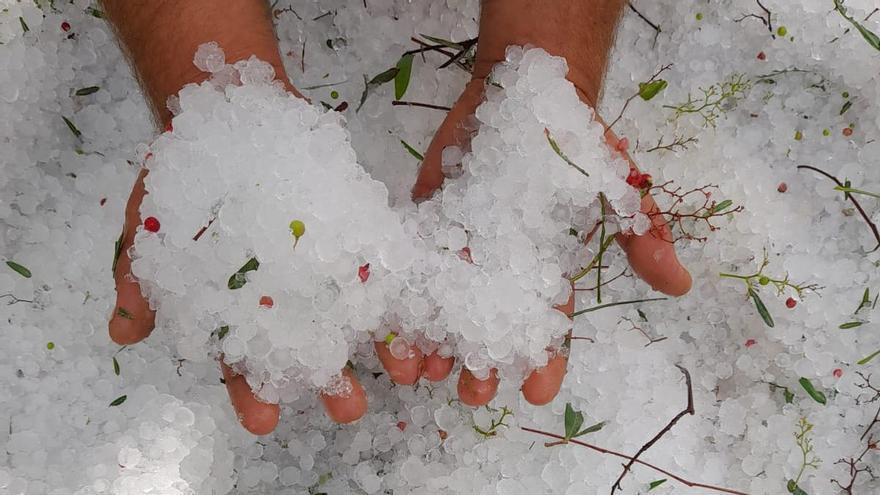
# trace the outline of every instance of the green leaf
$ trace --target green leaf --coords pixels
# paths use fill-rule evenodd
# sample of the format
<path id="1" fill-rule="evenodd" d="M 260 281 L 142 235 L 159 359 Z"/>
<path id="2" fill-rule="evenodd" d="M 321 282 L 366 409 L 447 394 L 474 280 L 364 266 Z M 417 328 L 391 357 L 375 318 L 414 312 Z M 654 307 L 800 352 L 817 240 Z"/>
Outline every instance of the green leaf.
<path id="1" fill-rule="evenodd" d="M 414 56 L 413 54 L 405 54 L 398 62 L 396 67 L 398 71 L 394 78 L 395 84 L 395 99 L 400 100 L 404 95 L 410 83 L 412 67 Z"/>
<path id="2" fill-rule="evenodd" d="M 14 271 L 20 275 L 25 278 L 31 278 L 32 274 L 30 270 L 20 264 L 10 260 L 11 261 L 6 261 L 6 265 Z"/>
<path id="3" fill-rule="evenodd" d="M 571 439 L 576 435 L 583 423 L 584 419 L 582 413 L 573 409 L 570 403 L 566 403 L 566 406 L 564 415 L 565 437 L 567 439 Z"/>
<path id="4" fill-rule="evenodd" d="M 606 422 L 603 421 L 593 425 L 580 431 L 571 437 L 572 438 L 580 437 L 581 436 L 599 431 L 605 426 Z"/>
<path id="5" fill-rule="evenodd" d="M 667 87 L 667 81 L 661 79 L 648 82 L 639 83 L 639 90 L 638 94 L 643 100 L 647 101 L 653 98 Z"/>
<path id="6" fill-rule="evenodd" d="M 408 152 L 417 159 L 417 160 L 422 161 L 424 160 L 424 156 L 416 150 L 410 145 L 408 143 L 401 139 L 400 141 L 401 143 Z"/>
<path id="7" fill-rule="evenodd" d="M 76 96 L 84 96 L 92 94 L 97 92 L 100 88 L 97 86 L 89 86 L 91 87 L 87 87 L 81 88 L 75 91 Z"/>
<path id="8" fill-rule="evenodd" d="M 115 407 L 120 405 L 126 401 L 127 397 L 127 395 L 123 395 L 113 400 L 109 405 L 109 407 Z"/>
<path id="9" fill-rule="evenodd" d="M 113 367 L 115 375 L 119 376 L 121 371 L 119 363 L 115 355 L 112 359 L 113 365 Z"/>
<path id="10" fill-rule="evenodd" d="M 259 266 L 259 261 L 255 258 L 251 258 L 236 272 L 228 279 L 228 288 L 231 290 L 239 289 L 247 283 L 246 274 L 248 272 L 257 270 Z"/>
<path id="11" fill-rule="evenodd" d="M 857 321 L 850 321 L 839 325 L 839 329 L 845 330 L 855 328 L 863 325 L 864 323 L 865 322 Z"/>
<path id="12" fill-rule="evenodd" d="M 97 9 L 93 7 L 89 7 L 87 10 L 88 13 L 94 17 L 101 19 L 104 18 L 104 13 L 100 10 Z"/>
<path id="13" fill-rule="evenodd" d="M 794 397 L 794 393 L 792 393 L 787 387 L 783 389 L 784 399 L 786 403 L 787 404 L 792 404 L 793 402 Z"/>
<path id="14" fill-rule="evenodd" d="M 766 307 L 756 291 L 750 288 L 749 291 L 749 296 L 752 298 L 758 312 L 767 326 L 774 328 L 774 322 L 772 317 Z"/>
<path id="15" fill-rule="evenodd" d="M 121 254 L 124 234 L 124 228 L 115 243 L 114 252 L 114 256 L 112 266 L 112 274 L 115 274 L 115 270 L 117 265 L 118 260 Z"/>
<path id="16" fill-rule="evenodd" d="M 789 480 L 787 483 L 787 490 L 791 493 L 795 495 L 809 495 L 805 491 L 800 488 L 794 480 Z"/>
<path id="17" fill-rule="evenodd" d="M 852 104 L 852 102 L 848 100 L 842 106 L 840 110 L 839 115 L 843 115 L 845 113 L 851 108 Z"/>
<path id="18" fill-rule="evenodd" d="M 878 349 L 878 350 L 874 352 L 862 359 L 857 362 L 857 364 L 862 365 L 866 364 L 872 360 L 878 355 L 880 355 L 880 349 Z"/>
<path id="19" fill-rule="evenodd" d="M 132 314 L 126 309 L 125 308 L 121 306 L 117 308 L 117 314 L 121 317 L 126 319 L 133 320 L 134 318 Z"/>
<path id="20" fill-rule="evenodd" d="M 221 327 L 217 330 L 218 340 L 221 340 L 228 334 L 229 330 L 229 325 L 225 325 Z"/>
<path id="21" fill-rule="evenodd" d="M 710 214 L 720 213 L 730 207 L 734 203 L 730 200 L 725 200 L 713 206 L 710 211 Z"/>
<path id="22" fill-rule="evenodd" d="M 874 33 L 855 20 L 852 16 L 847 15 L 845 7 L 843 5 L 843 0 L 834 0 L 835 9 L 849 22 L 856 28 L 868 44 L 874 48 L 880 51 L 880 36 Z"/>
<path id="23" fill-rule="evenodd" d="M 817 402 L 825 406 L 827 400 L 824 394 L 820 391 L 816 389 L 812 383 L 808 378 L 802 377 L 799 381 L 800 384 L 808 394 L 812 398 Z"/>
<path id="24" fill-rule="evenodd" d="M 647 322 L 648 320 L 647 316 L 646 315 L 641 309 L 637 309 L 637 313 L 641 319 L 642 321 Z"/>
<path id="25" fill-rule="evenodd" d="M 69 129 L 74 135 L 77 138 L 81 138 L 82 133 L 81 132 L 75 125 L 71 120 L 64 116 L 62 116 L 62 118 Z"/>
<path id="26" fill-rule="evenodd" d="M 861 300 L 858 307 L 854 313 L 855 315 L 864 308 L 871 305 L 870 290 L 868 287 L 866 287 Z"/>
<path id="27" fill-rule="evenodd" d="M 368 84 L 376 86 L 395 80 L 397 74 L 400 69 L 397 67 L 393 67 L 377 75 L 370 80 Z"/>
<path id="28" fill-rule="evenodd" d="M 667 481 L 667 479 L 663 478 L 665 479 L 660 479 L 650 482 L 648 491 L 653 490 Z"/>

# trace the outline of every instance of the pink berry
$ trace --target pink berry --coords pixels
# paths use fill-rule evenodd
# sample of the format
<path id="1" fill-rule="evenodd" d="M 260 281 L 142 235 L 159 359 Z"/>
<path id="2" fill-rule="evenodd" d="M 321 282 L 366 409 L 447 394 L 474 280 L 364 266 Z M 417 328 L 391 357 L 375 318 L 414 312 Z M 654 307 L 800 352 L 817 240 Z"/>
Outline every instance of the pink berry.
<path id="1" fill-rule="evenodd" d="M 154 233 L 160 231 L 160 221 L 156 218 L 151 216 L 146 218 L 143 223 L 145 230 L 149 231 Z"/>
<path id="2" fill-rule="evenodd" d="M 787 190 L 787 184 L 784 182 L 782 182 L 778 185 L 777 190 L 780 193 L 785 193 Z"/>
<path id="3" fill-rule="evenodd" d="M 64 32 L 68 32 L 71 28 L 71 26 L 67 21 L 63 21 L 61 24 L 61 28 Z"/>
<path id="4" fill-rule="evenodd" d="M 259 304 L 261 307 L 272 308 L 274 305 L 274 301 L 272 297 L 264 295 L 259 300 Z"/>
<path id="5" fill-rule="evenodd" d="M 766 54 L 762 51 L 757 54 L 757 59 L 760 60 L 766 60 Z"/>
<path id="6" fill-rule="evenodd" d="M 794 298 L 790 297 L 785 302 L 787 308 L 791 309 L 795 307 L 797 305 L 797 301 Z"/>
<path id="7" fill-rule="evenodd" d="M 745 342 L 745 346 L 748 348 L 749 348 L 757 343 L 755 339 L 749 339 Z"/>
<path id="8" fill-rule="evenodd" d="M 473 261 L 470 248 L 466 246 L 457 252 L 457 256 L 462 260 L 473 265 Z"/>
<path id="9" fill-rule="evenodd" d="M 367 281 L 370 275 L 370 265 L 371 264 L 367 263 L 359 267 L 358 272 L 358 276 L 361 282 L 364 283 Z"/>
<path id="10" fill-rule="evenodd" d="M 407 425 L 408 424 L 404 421 L 399 421 L 396 426 L 397 426 L 400 431 L 404 431 L 406 429 Z"/>
<path id="11" fill-rule="evenodd" d="M 851 136 L 853 134 L 853 130 L 851 127 L 847 127 L 843 129 L 842 134 L 847 137 Z"/>
<path id="12" fill-rule="evenodd" d="M 840 368 L 835 368 L 832 373 L 835 378 L 840 378 L 843 374 L 843 370 Z"/>

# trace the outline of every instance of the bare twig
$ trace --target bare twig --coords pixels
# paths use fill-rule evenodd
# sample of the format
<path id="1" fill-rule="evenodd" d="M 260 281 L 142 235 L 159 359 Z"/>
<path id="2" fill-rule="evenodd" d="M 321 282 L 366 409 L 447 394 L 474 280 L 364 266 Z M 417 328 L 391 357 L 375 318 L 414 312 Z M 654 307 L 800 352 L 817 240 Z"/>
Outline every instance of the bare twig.
<path id="1" fill-rule="evenodd" d="M 391 102 L 393 106 L 407 106 L 427 108 L 432 109 L 446 111 L 451 111 L 450 107 L 425 103 L 406 101 L 395 100 Z"/>
<path id="2" fill-rule="evenodd" d="M 5 293 L 7 294 L 0 294 L 0 298 L 6 297 L 10 297 L 10 301 L 7 305 L 11 305 L 22 302 L 29 303 L 34 303 L 34 301 L 33 300 L 29 300 L 17 298 L 17 297 L 10 293 Z"/>
<path id="3" fill-rule="evenodd" d="M 646 451 L 664 435 L 671 430 L 678 421 L 686 415 L 694 415 L 695 411 L 694 408 L 692 384 L 691 377 L 687 369 L 679 365 L 675 366 L 684 374 L 687 388 L 687 403 L 685 408 L 680 412 L 661 430 L 656 435 L 640 448 L 624 467 L 623 471 L 618 478 L 612 487 L 611 492 L 612 495 L 619 489 L 621 489 L 621 482 L 632 466 L 638 459 L 640 455 Z"/>
<path id="4" fill-rule="evenodd" d="M 877 244 L 870 252 L 880 249 L 880 232 L 878 228 L 866 213 L 856 198 L 852 195 L 848 193 L 844 193 L 846 199 L 850 200 L 859 213 L 868 225 L 877 241 Z M 801 165 L 796 168 L 811 170 L 820 174 L 833 181 L 840 187 L 845 187 L 845 184 L 836 177 L 825 171 L 813 166 L 807 165 Z"/>
<path id="5" fill-rule="evenodd" d="M 605 133 L 609 132 L 614 125 L 621 119 L 631 101 L 638 97 L 641 92 L 637 91 L 627 99 L 621 109 L 618 115 L 610 124 L 606 126 Z M 673 64 L 667 64 L 656 71 L 651 77 L 645 84 L 651 83 L 656 80 L 659 75 L 665 71 L 671 68 Z"/>
<path id="6" fill-rule="evenodd" d="M 673 142 L 668 144 L 663 145 L 663 137 L 661 136 L 656 145 L 651 148 L 646 150 L 647 153 L 659 150 L 674 151 L 677 146 L 683 150 L 687 150 L 689 144 L 697 143 L 698 139 L 694 136 L 686 138 L 677 136 L 673 136 Z"/>
<path id="7" fill-rule="evenodd" d="M 640 326 L 627 317 L 622 317 L 621 320 L 630 323 L 631 327 L 629 330 L 638 330 L 649 342 L 643 347 L 647 347 L 655 343 L 663 341 L 669 338 L 665 336 L 654 338 Z"/>
<path id="8" fill-rule="evenodd" d="M 773 37 L 775 38 L 775 34 L 773 33 L 773 29 L 771 16 L 771 12 L 762 4 L 760 0 L 756 0 L 759 7 L 763 12 L 763 15 L 760 15 L 752 13 L 743 15 L 739 18 L 733 21 L 738 23 L 741 22 L 745 19 L 750 18 L 755 18 L 759 20 L 766 26 Z"/>
<path id="9" fill-rule="evenodd" d="M 632 2 L 628 2 L 628 5 L 631 11 L 632 11 L 641 19 L 646 23 L 653 29 L 655 30 L 655 34 L 652 45 L 652 48 L 656 46 L 657 40 L 662 31 L 661 27 L 644 16 L 641 12 L 635 8 Z"/>

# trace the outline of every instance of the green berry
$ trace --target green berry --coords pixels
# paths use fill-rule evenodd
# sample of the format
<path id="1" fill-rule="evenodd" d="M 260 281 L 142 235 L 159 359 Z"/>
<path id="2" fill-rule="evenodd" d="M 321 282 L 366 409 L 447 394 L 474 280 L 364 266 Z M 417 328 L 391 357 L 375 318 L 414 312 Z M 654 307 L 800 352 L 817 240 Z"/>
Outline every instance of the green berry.
<path id="1" fill-rule="evenodd" d="M 305 232 L 305 225 L 302 221 L 298 220 L 294 220 L 290 222 L 289 227 L 293 236 L 298 240 Z"/>
<path id="2" fill-rule="evenodd" d="M 49 342 L 46 344 L 46 348 L 49 350 L 53 350 L 55 347 L 55 346 L 54 342 Z"/>
<path id="3" fill-rule="evenodd" d="M 785 37 L 787 33 L 787 28 L 784 26 L 780 26 L 777 30 L 777 34 L 781 37 Z"/>
<path id="4" fill-rule="evenodd" d="M 331 91 L 330 95 L 332 99 L 338 99 L 339 95 L 338 91 L 334 90 L 332 91 Z"/>
<path id="5" fill-rule="evenodd" d="M 697 21 L 701 21 L 703 18 L 703 14 L 701 13 L 697 13 L 695 16 L 695 17 Z"/>
<path id="6" fill-rule="evenodd" d="M 850 95 L 847 91 L 845 91 L 842 93 L 842 97 L 845 99 L 848 99 Z"/>
<path id="7" fill-rule="evenodd" d="M 760 285 L 764 286 L 768 285 L 770 281 L 769 277 L 765 276 L 761 276 L 758 281 Z"/>
<path id="8" fill-rule="evenodd" d="M 823 129 L 822 134 L 827 137 L 828 136 L 830 135 L 830 130 L 826 128 L 827 129 Z"/>
<path id="9" fill-rule="evenodd" d="M 800 131 L 796 131 L 794 137 L 795 140 L 798 141 L 802 140 L 803 136 L 802 132 Z"/>
<path id="10" fill-rule="evenodd" d="M 393 332 L 389 332 L 391 333 L 387 334 L 384 340 L 387 345 L 390 345 L 392 341 L 396 338 L 397 335 Z"/>

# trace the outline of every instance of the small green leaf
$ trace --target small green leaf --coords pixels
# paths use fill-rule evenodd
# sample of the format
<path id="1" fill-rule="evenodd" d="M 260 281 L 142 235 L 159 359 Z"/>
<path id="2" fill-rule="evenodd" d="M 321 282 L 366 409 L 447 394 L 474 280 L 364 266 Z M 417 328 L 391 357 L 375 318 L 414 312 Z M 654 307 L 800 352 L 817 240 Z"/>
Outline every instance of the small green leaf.
<path id="1" fill-rule="evenodd" d="M 839 115 L 843 115 L 845 113 L 851 108 L 852 104 L 852 102 L 848 100 L 843 105 L 840 110 Z"/>
<path id="2" fill-rule="evenodd" d="M 228 333 L 229 331 L 229 327 L 228 325 L 224 325 L 219 328 L 217 332 L 218 340 L 222 340 Z"/>
<path id="3" fill-rule="evenodd" d="M 710 214 L 720 213 L 730 207 L 734 203 L 730 200 L 725 200 L 713 206 L 710 211 Z"/>
<path id="4" fill-rule="evenodd" d="M 795 495 L 809 495 L 805 491 L 800 488 L 794 480 L 789 480 L 787 483 L 787 490 L 791 493 Z"/>
<path id="5" fill-rule="evenodd" d="M 101 19 L 104 18 L 104 13 L 100 10 L 97 9 L 93 7 L 89 7 L 87 10 L 88 13 L 94 17 Z"/>
<path id="6" fill-rule="evenodd" d="M 64 121 L 68 128 L 73 134 L 76 138 L 81 138 L 82 133 L 81 132 L 75 125 L 71 120 L 64 116 L 62 116 L 63 121 Z"/>
<path id="7" fill-rule="evenodd" d="M 30 270 L 20 264 L 10 260 L 11 261 L 6 261 L 6 265 L 14 271 L 20 275 L 25 278 L 31 278 L 32 274 Z"/>
<path id="8" fill-rule="evenodd" d="M 605 426 L 606 422 L 603 421 L 593 425 L 580 431 L 571 437 L 572 438 L 580 437 L 581 436 L 599 431 Z"/>
<path id="9" fill-rule="evenodd" d="M 115 407 L 120 405 L 126 401 L 127 397 L 127 395 L 123 395 L 113 400 L 109 405 L 109 407 Z"/>
<path id="10" fill-rule="evenodd" d="M 570 403 L 567 402 L 564 415 L 565 437 L 567 439 L 573 438 L 579 430 L 583 423 L 584 419 L 582 413 L 573 409 Z"/>
<path id="11" fill-rule="evenodd" d="M 395 99 L 400 100 L 405 94 L 410 82 L 414 54 L 405 54 L 398 62 L 396 67 L 398 71 L 394 78 L 395 84 Z"/>
<path id="12" fill-rule="evenodd" d="M 115 355 L 112 359 L 113 364 L 113 368 L 115 375 L 119 376 L 121 371 L 119 363 Z"/>
<path id="13" fill-rule="evenodd" d="M 24 19 L 21 17 L 19 17 L 20 24 L 22 28 L 23 32 L 28 33 L 30 30 Z"/>
<path id="14" fill-rule="evenodd" d="M 649 487 L 649 491 L 654 489 L 661 485 L 667 481 L 667 479 L 663 478 L 665 479 L 660 479 L 650 482 Z"/>
<path id="15" fill-rule="evenodd" d="M 646 101 L 650 100 L 667 87 L 667 81 L 660 79 L 648 82 L 639 83 L 639 91 L 638 93 L 641 98 Z"/>
<path id="16" fill-rule="evenodd" d="M 112 266 L 112 272 L 114 275 L 117 264 L 119 258 L 122 250 L 123 239 L 124 233 L 124 228 L 115 243 L 114 252 L 114 256 Z"/>
<path id="17" fill-rule="evenodd" d="M 400 141 L 401 143 L 408 152 L 417 159 L 417 160 L 422 161 L 424 160 L 424 156 L 416 150 L 410 145 L 408 143 L 401 139 Z"/>
<path id="18" fill-rule="evenodd" d="M 236 272 L 228 279 L 228 288 L 231 290 L 239 289 L 247 283 L 246 272 L 255 271 L 259 268 L 259 261 L 255 258 L 251 258 Z"/>
<path id="19" fill-rule="evenodd" d="M 792 393 L 787 387 L 783 389 L 784 399 L 786 403 L 787 404 L 792 404 L 793 402 L 794 397 L 794 393 Z"/>
<path id="20" fill-rule="evenodd" d="M 117 308 L 117 314 L 121 317 L 126 319 L 133 320 L 134 318 L 132 314 L 126 309 L 125 308 L 121 306 Z"/>
<path id="21" fill-rule="evenodd" d="M 855 328 L 863 325 L 864 323 L 865 322 L 857 321 L 850 321 L 839 325 L 839 329 L 845 330 Z"/>
<path id="22" fill-rule="evenodd" d="M 750 288 L 749 291 L 749 296 L 752 298 L 758 312 L 767 326 L 774 328 L 774 322 L 772 317 L 766 307 L 756 291 Z"/>
<path id="23" fill-rule="evenodd" d="M 462 44 L 458 43 L 448 40 L 437 37 L 430 36 L 423 34 L 421 34 L 422 37 L 436 44 L 442 45 L 457 51 L 463 50 L 465 48 Z"/>
<path id="24" fill-rule="evenodd" d="M 827 400 L 824 394 L 820 391 L 816 389 L 812 383 L 808 378 L 802 377 L 799 381 L 800 384 L 808 394 L 812 398 L 817 402 L 825 406 Z"/>
<path id="25" fill-rule="evenodd" d="M 868 44 L 874 48 L 880 51 L 880 37 L 868 29 L 858 22 L 851 16 L 847 15 L 845 7 L 843 5 L 843 0 L 834 0 L 835 9 L 840 13 L 842 17 L 853 25 L 859 32 Z"/>
<path id="26" fill-rule="evenodd" d="M 97 86 L 89 86 L 91 87 L 87 87 L 81 88 L 75 91 L 76 96 L 84 96 L 92 94 L 97 92 L 100 88 Z"/>
<path id="27" fill-rule="evenodd" d="M 857 364 L 862 365 L 866 364 L 872 360 L 878 355 L 880 355 L 880 350 L 877 350 L 864 358 L 858 361 Z"/>
<path id="28" fill-rule="evenodd" d="M 858 307 L 854 313 L 855 315 L 864 308 L 871 305 L 870 290 L 868 287 L 866 287 L 861 300 Z"/>
<path id="29" fill-rule="evenodd" d="M 397 74 L 400 69 L 397 67 L 393 67 L 377 75 L 370 80 L 368 84 L 376 86 L 395 80 Z"/>

